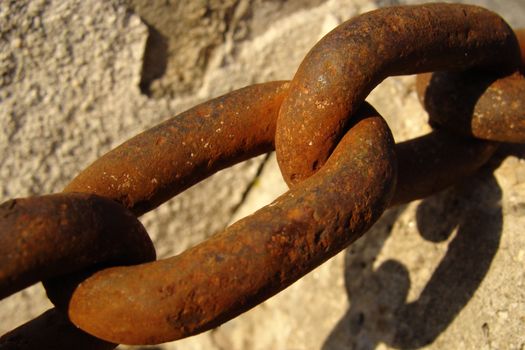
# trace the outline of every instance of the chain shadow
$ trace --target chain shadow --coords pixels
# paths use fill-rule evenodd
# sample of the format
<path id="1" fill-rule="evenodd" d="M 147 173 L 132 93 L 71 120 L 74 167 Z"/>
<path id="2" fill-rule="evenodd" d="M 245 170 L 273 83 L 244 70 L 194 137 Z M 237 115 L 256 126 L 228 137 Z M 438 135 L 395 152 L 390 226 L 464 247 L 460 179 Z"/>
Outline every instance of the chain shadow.
<path id="1" fill-rule="evenodd" d="M 351 307 L 334 328 L 323 344 L 322 350 L 363 349 L 374 349 L 380 342 L 392 347 L 406 349 L 419 348 L 432 343 L 451 323 L 472 297 L 487 273 L 499 246 L 502 232 L 503 218 L 501 203 L 502 191 L 492 173 L 509 154 L 525 159 L 525 147 L 504 145 L 487 165 L 474 176 L 461 184 L 422 201 L 417 208 L 416 217 L 418 230 L 423 239 L 432 242 L 446 241 L 456 231 L 448 246 L 448 250 L 434 271 L 417 299 L 411 302 L 406 302 L 411 283 L 408 268 L 398 261 L 391 259 L 374 268 L 374 263 L 390 235 L 394 224 L 406 207 L 394 208 L 386 212 L 377 224 L 360 240 L 354 246 L 347 249 L 345 259 L 345 284 Z M 422 268 L 433 268 L 421 261 Z"/>

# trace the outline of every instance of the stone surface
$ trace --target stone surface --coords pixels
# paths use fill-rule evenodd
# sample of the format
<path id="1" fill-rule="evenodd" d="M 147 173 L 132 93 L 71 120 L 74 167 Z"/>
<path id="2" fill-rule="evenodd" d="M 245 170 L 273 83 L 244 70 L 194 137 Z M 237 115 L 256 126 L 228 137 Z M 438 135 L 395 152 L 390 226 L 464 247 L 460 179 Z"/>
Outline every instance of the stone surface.
<path id="1" fill-rule="evenodd" d="M 238 6 L 240 2 L 235 0 L 217 1 L 158 1 L 130 0 L 130 5 L 134 12 L 138 14 L 149 27 L 149 36 L 146 46 L 141 85 L 143 90 L 155 97 L 169 96 L 174 97 L 177 93 L 185 92 L 201 85 L 204 73 L 212 54 L 215 49 L 236 32 L 236 24 L 246 11 L 246 6 Z"/>
<path id="2" fill-rule="evenodd" d="M 254 82 L 291 78 L 303 56 L 322 35 L 351 16 L 386 5 L 420 2 L 411 0 L 305 1 L 205 1 L 166 3 L 180 12 L 155 14 L 154 6 L 165 2 L 72 0 L 30 1 L 0 1 L 0 121 L 4 126 L 0 133 L 0 199 L 60 191 L 68 180 L 95 158 L 136 133 L 203 100 Z M 525 237 L 521 231 L 525 223 L 525 147 L 504 145 L 490 163 L 474 177 L 438 195 L 391 210 L 358 242 L 272 299 L 216 329 L 188 339 L 152 347 L 126 347 L 132 349 L 320 349 L 330 350 L 406 348 L 525 349 Z M 225 171 L 186 192 L 142 219 L 153 237 L 160 256 L 174 255 L 270 201 L 285 190 L 273 154 Z M 429 130 L 415 94 L 413 77 L 388 78 L 367 99 L 387 118 L 397 142 L 420 135 Z M 50 306 L 38 285 L 0 302 L 0 334 L 12 328 Z M 152 99 L 144 95 L 144 65 L 153 28 L 172 41 L 165 57 L 166 69 L 150 76 Z M 508 1 L 480 0 L 474 2 L 498 10 L 513 26 L 524 25 L 525 4 L 519 0 Z M 188 77 L 177 73 L 176 62 L 184 62 Z M 201 13 L 203 8 L 211 12 L 184 18 L 180 13 Z M 198 25 L 189 35 L 179 26 Z M 139 14 L 150 27 L 140 21 Z"/>
<path id="3" fill-rule="evenodd" d="M 171 97 L 192 92 L 201 86 L 207 70 L 224 57 L 224 52 L 231 52 L 239 42 L 255 38 L 266 30 L 269 24 L 300 9 L 305 9 L 324 2 L 320 0 L 270 0 L 231 0 L 167 1 L 129 0 L 129 5 L 149 27 L 149 35 L 146 44 L 141 83 L 141 90 L 155 98 Z"/>

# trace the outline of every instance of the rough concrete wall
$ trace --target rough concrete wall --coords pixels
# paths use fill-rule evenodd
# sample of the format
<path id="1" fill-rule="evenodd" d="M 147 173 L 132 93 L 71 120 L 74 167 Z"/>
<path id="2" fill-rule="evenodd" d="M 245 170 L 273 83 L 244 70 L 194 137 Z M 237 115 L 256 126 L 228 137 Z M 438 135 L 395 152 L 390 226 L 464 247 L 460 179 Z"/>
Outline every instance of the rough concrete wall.
<path id="1" fill-rule="evenodd" d="M 130 7 L 149 25 L 150 35 L 146 45 L 146 59 L 143 66 L 142 89 L 154 97 L 171 96 L 190 91 L 201 84 L 206 67 L 215 48 L 224 43 L 227 35 L 236 31 L 230 25 L 234 25 L 243 12 L 242 8 L 236 11 L 238 1 L 234 0 L 220 1 L 154 1 L 130 0 Z"/>
<path id="2" fill-rule="evenodd" d="M 215 58 L 219 60 L 224 56 L 224 50 L 231 51 L 239 41 L 252 39 L 264 32 L 269 24 L 300 9 L 305 9 L 324 2 L 320 0 L 269 0 L 229 0 L 167 1 L 129 0 L 129 6 L 149 27 L 149 36 L 146 44 L 141 83 L 141 91 L 155 98 L 170 97 L 193 92 L 201 86 L 207 69 Z"/>
<path id="3" fill-rule="evenodd" d="M 308 49 L 327 31 L 355 14 L 402 1 L 338 0 L 304 2 L 296 1 L 178 2 L 179 6 L 192 7 L 197 13 L 210 4 L 216 10 L 199 17 L 170 17 L 173 32 L 165 32 L 167 42 L 177 45 L 175 36 L 189 35 L 193 40 L 179 40 L 187 49 L 167 51 L 165 69 L 151 86 L 152 99 L 141 92 L 148 41 L 153 28 L 159 33 L 165 29 L 152 18 L 147 21 L 144 2 L 54 0 L 46 1 L 0 1 L 1 42 L 0 53 L 0 120 L 5 127 L 0 131 L 0 202 L 9 198 L 59 191 L 75 174 L 101 154 L 140 131 L 207 98 L 256 82 L 290 78 Z M 388 211 L 364 238 L 271 300 L 214 330 L 192 338 L 152 348 L 163 349 L 343 349 L 404 348 L 524 349 L 525 319 L 525 238 L 521 231 L 525 223 L 525 148 L 507 146 L 475 177 L 437 196 Z M 262 158 L 221 173 L 142 218 L 154 240 L 160 256 L 174 255 L 274 198 L 285 189 L 272 156 L 263 164 Z M 398 142 L 428 131 L 424 113 L 417 103 L 411 76 L 386 80 L 368 99 L 387 117 Z M 0 334 L 49 307 L 38 285 L 0 302 Z M 519 1 L 477 1 L 502 13 L 513 25 L 524 25 L 525 5 Z M 181 84 L 176 62 L 184 62 L 189 73 L 188 85 Z M 193 35 L 172 23 L 198 24 Z M 211 47 L 202 62 L 202 47 Z M 139 20 L 141 14 L 150 27 Z"/>

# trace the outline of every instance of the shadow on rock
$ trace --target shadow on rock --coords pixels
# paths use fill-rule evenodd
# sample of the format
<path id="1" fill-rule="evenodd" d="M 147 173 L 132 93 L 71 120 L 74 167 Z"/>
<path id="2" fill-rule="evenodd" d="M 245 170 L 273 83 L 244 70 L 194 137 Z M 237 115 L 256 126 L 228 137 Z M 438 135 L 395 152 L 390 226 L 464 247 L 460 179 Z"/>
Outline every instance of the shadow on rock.
<path id="1" fill-rule="evenodd" d="M 442 242 L 450 239 L 446 253 L 435 268 L 425 261 L 425 251 L 416 253 L 421 257 L 411 268 L 415 271 L 424 268 L 433 272 L 415 301 L 406 302 L 411 285 L 410 272 L 405 265 L 394 259 L 386 260 L 378 267 L 374 267 L 374 263 L 391 234 L 393 225 L 407 207 L 399 207 L 387 211 L 380 220 L 366 235 L 347 250 L 345 258 L 345 276 L 346 288 L 350 302 L 350 308 L 333 330 L 324 343 L 323 350 L 357 349 L 374 349 L 380 342 L 396 348 L 420 348 L 433 342 L 451 323 L 472 297 L 486 275 L 499 246 L 502 232 L 503 217 L 501 203 L 502 191 L 492 173 L 509 154 L 524 158 L 525 147 L 504 145 L 487 165 L 473 177 L 454 187 L 422 201 L 416 211 L 417 228 L 422 238 L 430 242 Z M 396 255 L 411 254 L 411 251 L 396 251 Z"/>

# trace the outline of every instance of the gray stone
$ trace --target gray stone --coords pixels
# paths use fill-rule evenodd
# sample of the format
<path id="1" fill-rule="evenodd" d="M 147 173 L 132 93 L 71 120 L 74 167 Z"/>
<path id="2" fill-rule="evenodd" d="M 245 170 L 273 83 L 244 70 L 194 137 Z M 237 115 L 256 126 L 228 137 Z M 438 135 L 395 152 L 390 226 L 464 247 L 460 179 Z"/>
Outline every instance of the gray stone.
<path id="1" fill-rule="evenodd" d="M 144 92 L 155 98 L 173 97 L 182 93 L 192 93 L 202 85 L 204 76 L 214 63 L 224 57 L 222 52 L 235 50 L 239 42 L 255 38 L 266 30 L 269 24 L 298 10 L 309 8 L 322 3 L 322 0 L 270 0 L 233 0 L 167 1 L 129 0 L 130 7 L 148 24 L 149 32 L 148 40 L 146 44 L 141 86 Z"/>

